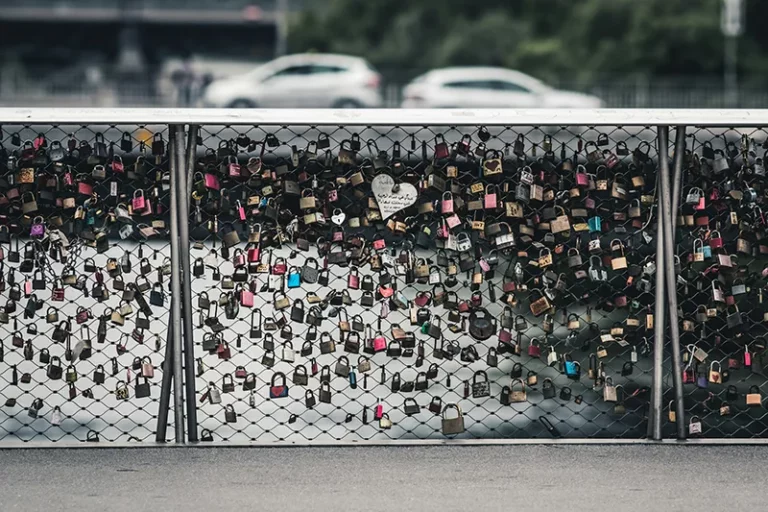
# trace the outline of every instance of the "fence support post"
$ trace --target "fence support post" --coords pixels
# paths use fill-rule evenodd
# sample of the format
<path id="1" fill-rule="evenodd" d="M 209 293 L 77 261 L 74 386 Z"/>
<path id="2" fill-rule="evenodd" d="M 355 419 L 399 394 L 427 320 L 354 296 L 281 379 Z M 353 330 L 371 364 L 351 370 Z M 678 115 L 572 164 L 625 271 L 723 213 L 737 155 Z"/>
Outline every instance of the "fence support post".
<path id="1" fill-rule="evenodd" d="M 672 193 L 671 202 L 673 215 L 672 216 L 672 223 L 673 231 L 676 227 L 677 217 L 676 213 L 679 207 L 680 193 L 682 178 L 682 170 L 685 152 L 685 148 L 686 126 L 677 126 L 675 144 L 672 183 Z"/>
<path id="2" fill-rule="evenodd" d="M 657 198 L 657 226 L 655 292 L 656 300 L 654 310 L 654 364 L 651 397 L 651 405 L 649 417 L 649 435 L 655 440 L 662 440 L 663 394 L 663 369 L 665 325 L 665 304 L 663 298 L 665 294 L 665 260 L 663 220 L 664 201 Z M 667 134 L 666 127 L 659 127 L 657 135 L 658 156 L 660 164 L 666 157 Z M 657 190 L 661 189 L 662 180 L 659 178 L 657 182 Z"/>
<path id="3" fill-rule="evenodd" d="M 178 186 L 172 184 L 177 182 L 181 167 L 178 157 L 178 145 L 180 140 L 183 148 L 184 127 L 179 125 L 169 125 L 170 141 L 169 156 L 172 185 L 170 191 L 170 234 L 172 271 L 171 276 L 171 291 L 173 298 L 181 297 L 181 273 L 179 247 L 179 209 Z M 177 443 L 184 443 L 184 422 L 182 350 L 181 300 L 171 300 L 171 309 L 172 338 L 173 350 L 173 367 L 175 438 Z M 191 400 L 195 400 L 194 395 Z"/>
<path id="4" fill-rule="evenodd" d="M 660 298 L 664 306 L 663 300 L 666 295 L 668 305 L 672 359 L 672 372 L 673 378 L 676 416 L 677 436 L 679 440 L 684 440 L 686 436 L 685 427 L 685 413 L 683 401 L 683 392 L 681 372 L 681 362 L 677 292 L 677 277 L 674 264 L 674 249 L 673 222 L 672 217 L 677 214 L 671 210 L 672 206 L 669 170 L 668 143 L 669 127 L 659 127 L 659 148 L 660 170 L 659 174 L 660 202 L 662 209 L 664 260 L 664 271 L 666 282 L 666 294 L 657 294 L 657 302 Z"/>
<path id="5" fill-rule="evenodd" d="M 173 323 L 169 321 L 166 337 L 165 357 L 163 367 L 163 374 L 159 404 L 156 435 L 155 438 L 156 442 L 165 443 L 166 439 L 171 390 L 173 379 L 173 375 L 171 369 L 173 366 L 173 348 L 170 340 L 173 338 Z M 174 298 L 171 296 L 169 308 L 174 309 Z"/>
<path id="6" fill-rule="evenodd" d="M 194 156 L 196 127 L 190 127 L 188 134 L 186 148 L 184 142 L 184 134 L 181 130 L 177 131 L 177 142 L 175 149 L 178 165 L 177 182 L 178 206 L 178 215 L 180 239 L 179 245 L 182 279 L 181 307 L 183 327 L 183 339 L 186 407 L 187 421 L 187 440 L 191 442 L 198 442 L 198 434 L 196 394 L 196 375 L 194 351 L 194 337 L 191 280 L 190 248 L 189 235 L 189 211 L 188 172 L 194 169 L 194 163 L 190 166 L 188 156 L 190 150 Z"/>

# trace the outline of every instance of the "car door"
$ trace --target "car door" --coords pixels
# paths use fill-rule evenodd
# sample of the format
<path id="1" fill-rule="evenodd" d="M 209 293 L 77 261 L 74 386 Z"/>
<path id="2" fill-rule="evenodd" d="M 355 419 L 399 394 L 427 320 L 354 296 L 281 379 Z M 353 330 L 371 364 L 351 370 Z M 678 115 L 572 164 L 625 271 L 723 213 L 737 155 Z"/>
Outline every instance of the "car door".
<path id="1" fill-rule="evenodd" d="M 339 96 L 340 89 L 345 86 L 345 74 L 346 68 L 338 66 L 322 64 L 315 64 L 311 66 L 310 74 L 305 81 L 305 85 L 306 89 L 304 95 L 305 106 L 315 108 L 329 108 Z"/>
<path id="2" fill-rule="evenodd" d="M 280 70 L 276 70 L 261 80 L 258 86 L 257 102 L 260 107 L 268 108 L 289 107 L 305 107 L 310 102 L 305 98 L 308 88 L 307 79 L 311 73 L 312 66 L 304 64 L 290 65 Z"/>

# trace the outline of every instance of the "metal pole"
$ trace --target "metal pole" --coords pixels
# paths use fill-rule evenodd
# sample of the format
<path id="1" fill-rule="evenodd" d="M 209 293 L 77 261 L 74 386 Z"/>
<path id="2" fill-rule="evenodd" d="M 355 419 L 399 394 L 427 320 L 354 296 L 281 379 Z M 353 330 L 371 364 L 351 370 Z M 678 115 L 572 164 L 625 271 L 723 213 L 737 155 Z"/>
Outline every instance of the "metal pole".
<path id="1" fill-rule="evenodd" d="M 669 309 L 669 318 L 672 358 L 672 371 L 674 386 L 678 439 L 682 440 L 686 438 L 681 369 L 681 359 L 678 318 L 677 284 L 677 277 L 674 266 L 674 241 L 672 228 L 668 149 L 668 127 L 659 127 L 660 183 L 663 227 L 664 265 L 663 271 L 666 279 L 666 293 Z M 660 298 L 663 304 L 664 294 L 657 294 L 657 302 Z"/>
<path id="2" fill-rule="evenodd" d="M 679 205 L 681 184 L 682 182 L 682 170 L 685 152 L 685 148 L 686 126 L 676 126 L 676 133 L 674 159 L 674 165 L 672 181 L 671 213 L 672 225 L 674 231 L 678 217 L 677 213 Z"/>
<path id="3" fill-rule="evenodd" d="M 178 214 L 179 206 L 177 187 L 174 183 L 178 180 L 180 163 L 177 158 L 178 152 L 176 148 L 177 130 L 182 130 L 183 137 L 183 127 L 176 125 L 169 125 L 170 135 L 170 169 L 172 184 L 170 191 L 170 232 L 172 273 L 171 274 L 171 292 L 173 297 L 181 297 L 179 234 L 179 218 Z M 172 334 L 173 356 L 175 441 L 184 444 L 184 422 L 182 350 L 181 301 L 177 300 L 171 303 L 171 321 L 173 328 Z M 195 400 L 194 396 L 188 398 Z"/>
<path id="4" fill-rule="evenodd" d="M 195 171 L 196 159 L 196 146 L 197 132 L 199 128 L 199 125 L 188 125 L 187 152 L 187 177 L 186 175 L 187 183 L 187 195 L 186 202 L 189 206 L 189 197 L 192 193 L 192 187 L 194 182 L 193 177 Z"/>
<path id="5" fill-rule="evenodd" d="M 183 129 L 177 127 L 175 143 L 175 152 L 179 166 L 175 181 L 178 195 L 178 213 L 180 242 L 179 244 L 182 280 L 182 288 L 181 303 L 182 309 L 184 361 L 187 423 L 187 440 L 191 442 L 198 442 L 198 435 L 196 397 L 196 381 L 192 300 L 189 230 L 189 195 L 187 191 L 187 165 L 188 161 L 185 146 Z M 195 140 L 195 132 L 190 131 L 188 141 L 193 147 Z"/>
<path id="6" fill-rule="evenodd" d="M 287 41 L 289 28 L 288 21 L 288 12 L 289 8 L 288 4 L 288 0 L 277 0 L 276 17 L 276 38 L 275 51 L 276 57 L 282 56 L 287 53 Z"/>
<path id="7" fill-rule="evenodd" d="M 724 55 L 725 61 L 724 69 L 725 99 L 725 104 L 726 108 L 737 108 L 739 101 L 737 69 L 738 53 L 738 48 L 737 37 L 733 36 L 725 36 L 725 51 Z"/>
<path id="8" fill-rule="evenodd" d="M 654 316 L 654 364 L 649 422 L 649 433 L 654 440 L 662 440 L 663 396 L 663 370 L 664 348 L 665 318 L 665 305 L 663 300 L 665 289 L 664 271 L 665 267 L 663 244 L 664 235 L 662 211 L 664 207 L 662 200 L 657 200 L 657 232 L 656 255 L 655 295 L 657 299 L 655 303 Z M 661 153 L 663 147 L 661 130 L 658 136 L 659 155 L 662 160 Z M 660 180 L 657 180 L 657 189 L 660 188 Z"/>
<path id="9" fill-rule="evenodd" d="M 170 341 L 173 337 L 173 323 L 169 321 L 166 339 L 165 357 L 163 367 L 163 373 L 157 423 L 156 442 L 166 442 L 167 427 L 170 402 L 171 388 L 173 380 L 173 374 L 171 369 L 173 368 L 173 347 Z M 173 309 L 174 298 L 171 297 L 170 304 L 170 308 Z"/>

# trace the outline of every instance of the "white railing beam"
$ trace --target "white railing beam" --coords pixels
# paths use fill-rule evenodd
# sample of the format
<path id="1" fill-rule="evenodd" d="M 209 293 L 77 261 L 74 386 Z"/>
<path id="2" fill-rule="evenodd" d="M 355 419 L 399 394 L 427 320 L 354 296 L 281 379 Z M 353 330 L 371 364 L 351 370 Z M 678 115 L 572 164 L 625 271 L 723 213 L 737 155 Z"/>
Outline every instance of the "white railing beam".
<path id="1" fill-rule="evenodd" d="M 768 109 L 752 110 L 690 109 L 428 109 L 243 109 L 93 108 L 0 108 L 0 124 L 10 125 L 19 124 L 75 125 L 84 124 L 171 124 L 229 125 L 394 126 L 476 126 L 480 125 L 527 126 L 673 126 L 678 125 L 720 127 L 768 126 Z"/>

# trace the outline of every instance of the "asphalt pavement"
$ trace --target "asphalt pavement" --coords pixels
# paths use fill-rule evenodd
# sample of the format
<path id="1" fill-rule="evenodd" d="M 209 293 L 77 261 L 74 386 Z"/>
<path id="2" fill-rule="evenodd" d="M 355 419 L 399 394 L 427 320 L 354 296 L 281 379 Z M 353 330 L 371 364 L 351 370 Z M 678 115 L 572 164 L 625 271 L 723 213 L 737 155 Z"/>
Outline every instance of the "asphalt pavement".
<path id="1" fill-rule="evenodd" d="M 617 512 L 742 510 L 763 508 L 764 465 L 768 462 L 768 448 L 757 446 L 548 445 L 523 446 L 482 446 L 239 448 L 192 448 L 13 450 L 0 450 L 0 511 L 165 511 L 223 511 L 234 510 L 279 511 L 453 511 L 606 511 Z"/>

